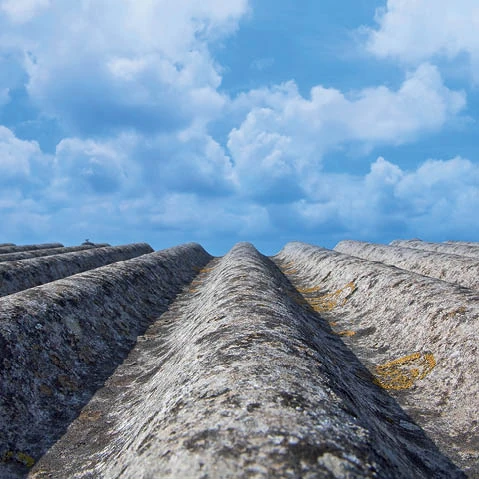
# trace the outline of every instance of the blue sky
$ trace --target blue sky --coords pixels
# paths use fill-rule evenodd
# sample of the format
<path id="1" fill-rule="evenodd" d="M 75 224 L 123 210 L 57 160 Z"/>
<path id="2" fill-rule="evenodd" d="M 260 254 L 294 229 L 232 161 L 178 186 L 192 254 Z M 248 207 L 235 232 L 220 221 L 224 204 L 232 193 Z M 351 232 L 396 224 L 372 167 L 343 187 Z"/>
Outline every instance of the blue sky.
<path id="1" fill-rule="evenodd" d="M 265 254 L 275 254 L 287 241 L 298 240 L 332 248 L 341 238 L 381 242 L 414 237 L 437 242 L 450 239 L 479 241 L 478 213 L 479 209 L 479 8 L 476 0 L 354 0 L 339 2 L 328 0 L 177 0 L 173 3 L 166 0 L 0 0 L 0 242 L 29 243 L 59 241 L 71 246 L 86 239 L 117 244 L 146 240 L 157 250 L 190 241 L 200 242 L 211 254 L 222 255 L 238 241 L 250 241 Z"/>

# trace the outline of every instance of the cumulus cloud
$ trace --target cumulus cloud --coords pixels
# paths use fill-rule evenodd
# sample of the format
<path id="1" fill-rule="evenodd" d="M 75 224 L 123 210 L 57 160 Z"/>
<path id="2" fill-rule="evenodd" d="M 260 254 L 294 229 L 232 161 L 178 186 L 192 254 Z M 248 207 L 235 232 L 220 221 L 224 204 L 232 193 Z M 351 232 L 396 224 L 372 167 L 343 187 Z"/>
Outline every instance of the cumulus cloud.
<path id="1" fill-rule="evenodd" d="M 316 194 L 291 204 L 291 210 L 298 219 L 301 228 L 317 229 L 326 224 L 337 224 L 330 233 L 342 236 L 362 237 L 369 240 L 380 239 L 385 237 L 408 236 L 436 237 L 443 235 L 450 235 L 452 230 L 457 235 L 468 233 L 476 228 L 476 216 L 479 205 L 479 166 L 469 160 L 458 157 L 448 160 L 428 160 L 413 170 L 404 170 L 380 156 L 371 166 L 369 173 L 364 176 L 325 173 L 315 178 L 315 188 Z"/>
<path id="2" fill-rule="evenodd" d="M 261 235 L 302 238 L 304 233 L 322 230 L 336 234 L 366 237 L 417 228 L 414 237 L 427 226 L 433 232 L 450 225 L 460 231 L 470 227 L 479 204 L 477 167 L 466 159 L 430 160 L 411 172 L 378 157 L 366 176 L 327 173 L 327 154 L 338 149 L 359 148 L 366 152 L 384 144 L 399 145 L 441 129 L 465 107 L 465 94 L 446 87 L 436 67 L 422 61 L 427 55 L 415 57 L 416 64 L 396 90 L 381 85 L 350 92 L 319 86 L 312 87 L 308 98 L 301 95 L 294 81 L 246 92 L 233 99 L 220 92 L 222 69 L 210 55 L 210 44 L 234 32 L 240 19 L 249 13 L 247 0 L 178 0 L 172 9 L 166 0 L 84 0 L 74 3 L 25 0 L 1 0 L 0 60 L 9 65 L 8 74 L 0 75 L 0 103 L 9 101 L 9 92 L 23 84 L 42 115 L 52 115 L 60 122 L 66 136 L 59 142 L 54 155 L 44 155 L 37 142 L 18 139 L 10 128 L 0 127 L 0 219 L 11 239 L 23 234 L 35 239 L 61 231 L 73 238 L 95 232 L 106 241 L 117 236 L 132 242 L 155 233 L 175 242 L 215 238 L 252 239 Z M 226 144 L 218 142 L 207 127 L 213 121 L 220 121 L 228 133 Z M 251 63 L 251 69 L 268 68 L 267 58 Z"/>
<path id="3" fill-rule="evenodd" d="M 107 141 L 82 140 L 75 138 L 68 138 L 61 141 L 56 148 L 55 165 L 54 170 L 57 190 L 63 190 L 66 195 L 73 192 L 85 194 L 105 194 L 117 192 L 121 190 L 125 192 L 133 185 L 137 184 L 139 177 L 139 166 L 128 158 L 128 154 L 136 143 L 137 139 L 134 135 L 122 135 L 115 141 Z"/>
<path id="4" fill-rule="evenodd" d="M 208 48 L 210 43 L 235 31 L 240 18 L 248 12 L 247 0 L 233 0 L 225 3 L 215 0 L 177 1 L 174 8 L 165 0 L 148 0 L 141 2 L 129 0 L 87 0 L 73 3 L 57 2 L 45 11 L 40 20 L 33 16 L 27 26 L 4 23 L 1 43 L 4 49 L 24 52 L 23 66 L 28 76 L 27 89 L 31 98 L 43 112 L 55 116 L 72 134 L 97 134 L 117 132 L 124 128 L 146 131 L 163 131 L 187 127 L 191 122 L 206 123 L 222 109 L 225 99 L 216 91 L 221 81 L 221 68 L 213 61 Z M 25 1 L 20 5 L 38 6 L 44 2 L 29 3 Z"/>
<path id="5" fill-rule="evenodd" d="M 414 139 L 421 134 L 437 131 L 451 118 L 458 114 L 465 105 L 465 93 L 448 89 L 443 83 L 437 68 L 429 64 L 424 64 L 408 74 L 405 80 L 398 90 L 394 91 L 383 86 L 366 89 L 347 95 L 335 89 L 318 86 L 312 88 L 309 100 L 301 96 L 295 83 L 291 81 L 273 88 L 256 90 L 239 96 L 230 107 L 235 114 L 250 109 L 241 125 L 230 132 L 227 145 L 245 190 L 259 197 L 277 192 L 278 196 L 286 201 L 303 196 L 310 178 L 320 167 L 323 155 L 348 143 L 360 143 L 365 147 L 386 144 L 398 145 Z"/>
<path id="6" fill-rule="evenodd" d="M 57 145 L 53 171 L 54 184 L 52 186 L 57 198 L 66 197 L 71 194 L 108 195 L 117 194 L 126 197 L 149 194 L 160 198 L 169 193 L 189 193 L 204 197 L 218 197 L 230 194 L 236 189 L 236 176 L 230 159 L 225 153 L 224 149 L 210 136 L 191 128 L 173 133 L 153 135 L 143 135 L 131 132 L 100 140 L 82 139 L 73 137 L 64 139 Z"/>
<path id="7" fill-rule="evenodd" d="M 190 241 L 193 237 L 229 234 L 253 233 L 253 227 L 259 231 L 267 224 L 261 206 L 252 204 L 238 205 L 231 192 L 234 187 L 234 177 L 231 163 L 220 146 L 211 137 L 200 135 L 194 131 L 185 131 L 171 136 L 147 137 L 132 133 L 124 133 L 116 137 L 101 140 L 66 138 L 59 143 L 53 156 L 43 154 L 37 142 L 20 140 L 8 128 L 0 127 L 0 220 L 3 224 L 2 233 L 13 238 L 23 235 L 34 238 L 56 234 L 78 236 L 88 235 L 90 230 L 106 238 L 131 236 L 131 242 L 153 234 L 160 236 L 172 231 L 182 232 L 178 241 Z M 261 221 L 254 219 L 262 214 Z"/>
<path id="8" fill-rule="evenodd" d="M 11 130 L 3 126 L 0 126 L 0 184 L 5 184 L 13 181 L 22 182 L 34 182 L 36 178 L 34 177 L 33 173 L 40 175 L 43 167 L 48 161 L 47 157 L 43 155 L 37 142 L 35 141 L 26 141 L 18 139 Z"/>
<path id="9" fill-rule="evenodd" d="M 479 26 L 479 8 L 476 0 L 459 0 L 452 2 L 445 0 L 427 1 L 405 0 L 388 0 L 386 7 L 378 10 L 376 14 L 378 28 L 367 30 L 368 35 L 367 48 L 374 54 L 381 58 L 389 57 L 396 58 L 408 63 L 419 63 L 436 56 L 443 56 L 450 59 L 462 53 L 469 54 L 476 76 L 479 80 L 479 38 L 477 34 Z"/>
<path id="10" fill-rule="evenodd" d="M 191 153 L 205 155 L 211 163 L 207 167 L 195 159 L 181 161 L 181 155 L 164 149 L 167 142 L 132 134 L 124 134 L 109 140 L 87 140 L 68 138 L 59 143 L 54 157 L 43 154 L 36 143 L 19 139 L 4 126 L 0 130 L 0 178 L 6 179 L 0 191 L 0 216 L 3 234 L 13 238 L 23 235 L 40 239 L 47 237 L 73 242 L 93 234 L 103 240 L 134 241 L 143 238 L 160 238 L 171 243 L 193 240 L 211 244 L 221 239 L 226 249 L 233 241 L 276 237 L 308 240 L 314 242 L 351 237 L 382 241 L 399 236 L 435 237 L 467 234 L 475 228 L 479 199 L 479 165 L 460 157 L 447 160 L 428 160 L 412 170 L 405 169 L 380 157 L 371 164 L 370 171 L 363 176 L 323 171 L 296 170 L 297 179 L 304 187 L 300 196 L 274 201 L 245 193 L 241 181 L 247 182 L 230 162 L 222 148 L 211 139 L 206 141 L 190 131 L 183 131 L 177 142 L 183 141 Z M 268 147 L 281 145 L 281 137 L 265 135 L 262 142 Z M 159 180 L 149 183 L 139 177 L 152 174 L 165 178 L 164 188 Z M 192 186 L 189 181 L 212 181 L 204 187 Z M 157 152 L 170 158 L 170 162 L 155 161 Z M 215 195 L 211 191 L 221 187 L 224 191 Z M 224 171 L 215 177 L 216 169 Z"/>

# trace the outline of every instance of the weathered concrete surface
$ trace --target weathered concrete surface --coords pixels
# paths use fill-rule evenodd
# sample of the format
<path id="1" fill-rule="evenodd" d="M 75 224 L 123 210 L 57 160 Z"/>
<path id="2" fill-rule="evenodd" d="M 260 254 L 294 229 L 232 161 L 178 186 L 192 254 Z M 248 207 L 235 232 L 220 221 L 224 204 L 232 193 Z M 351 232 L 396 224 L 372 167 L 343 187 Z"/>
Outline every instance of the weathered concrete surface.
<path id="1" fill-rule="evenodd" d="M 139 243 L 121 246 L 96 248 L 44 257 L 34 258 L 16 261 L 11 261 L 0 263 L 0 296 L 4 296 L 85 271 L 116 262 L 133 258 L 145 254 L 150 253 L 154 250 L 146 243 Z"/>
<path id="2" fill-rule="evenodd" d="M 419 240 L 395 240 L 390 243 L 391 246 L 396 246 L 405 247 L 447 254 L 454 254 L 479 259 L 479 247 L 471 245 L 464 245 L 453 243 L 436 243 L 426 242 Z"/>
<path id="3" fill-rule="evenodd" d="M 335 251 L 355 256 L 366 260 L 377 261 L 400 268 L 455 284 L 479 290 L 479 258 L 475 259 L 457 255 L 438 253 L 432 253 L 428 251 L 396 246 L 390 246 L 358 241 L 345 240 L 338 243 L 334 249 Z"/>
<path id="4" fill-rule="evenodd" d="M 479 399 L 479 364 L 478 345 L 479 294 L 475 291 L 392 267 L 301 243 L 288 243 L 274 260 L 303 295 L 308 304 L 328 320 L 336 332 L 376 377 L 376 382 L 388 390 L 438 445 L 443 452 L 450 457 L 472 477 L 479 477 L 479 427 L 478 423 Z"/>
<path id="5" fill-rule="evenodd" d="M 60 243 L 47 243 L 43 244 L 21 245 L 5 245 L 0 247 L 0 254 L 7 253 L 26 251 L 42 249 L 53 248 L 64 247 L 64 245 Z"/>
<path id="6" fill-rule="evenodd" d="M 80 410 L 126 356 L 140 334 L 144 332 L 147 326 L 166 310 L 170 302 L 211 258 L 198 244 L 187 244 L 99 268 L 12 295 L 0 298 L 0 432 L 0 478 L 5 479 L 25 477 L 29 467 L 62 435 L 68 425 L 78 414 Z M 132 380 L 130 385 L 135 388 L 140 385 Z M 94 415 L 82 420 L 95 421 Z M 74 476 L 63 474 L 62 479 Z M 150 375 L 154 371 L 143 371 Z"/>
<path id="7" fill-rule="evenodd" d="M 386 392 L 372 382 L 370 374 L 315 312 L 298 305 L 299 294 L 269 259 L 260 255 L 250 244 L 239 244 L 223 258 L 213 260 L 186 292 L 141 337 L 127 359 L 96 394 L 65 434 L 38 463 L 28 476 L 33 479 L 72 478 L 207 478 L 211 479 L 246 478 L 454 478 L 463 476 L 435 447 Z"/>
<path id="8" fill-rule="evenodd" d="M 479 248 L 479 242 L 475 242 L 457 241 L 445 241 L 446 244 L 452 244 L 470 246 L 474 246 Z"/>
<path id="9" fill-rule="evenodd" d="M 26 259 L 65 253 L 101 247 L 106 247 L 111 245 L 105 243 L 104 244 L 88 245 L 84 245 L 78 246 L 57 248 L 43 249 L 38 250 L 28 251 L 13 253 L 5 253 L 0 255 L 0 262 L 21 260 Z"/>

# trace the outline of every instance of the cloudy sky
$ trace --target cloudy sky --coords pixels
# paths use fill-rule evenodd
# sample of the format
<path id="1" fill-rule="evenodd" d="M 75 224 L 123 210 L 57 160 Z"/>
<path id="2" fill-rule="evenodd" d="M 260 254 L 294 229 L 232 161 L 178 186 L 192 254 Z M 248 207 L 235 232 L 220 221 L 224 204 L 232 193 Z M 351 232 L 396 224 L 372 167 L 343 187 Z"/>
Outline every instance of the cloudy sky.
<path id="1" fill-rule="evenodd" d="M 146 240 L 157 250 L 189 241 L 200 242 L 211 254 L 222 255 L 238 241 L 250 241 L 265 254 L 275 254 L 287 241 L 298 240 L 332 248 L 341 238 L 381 242 L 414 237 L 437 241 L 452 239 L 479 241 L 479 4 L 474 0 L 231 0 L 0 0 L 0 242 L 28 243 L 58 241 L 70 246 L 86 239 L 117 244 Z"/>

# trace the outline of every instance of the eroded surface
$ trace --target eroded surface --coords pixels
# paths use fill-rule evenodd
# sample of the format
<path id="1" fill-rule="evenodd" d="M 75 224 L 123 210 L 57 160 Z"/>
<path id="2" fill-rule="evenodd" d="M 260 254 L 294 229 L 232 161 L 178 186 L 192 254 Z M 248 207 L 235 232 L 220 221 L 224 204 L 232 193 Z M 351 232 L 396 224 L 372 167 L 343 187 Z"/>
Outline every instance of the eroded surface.
<path id="1" fill-rule="evenodd" d="M 181 290 L 211 258 L 199 245 L 189 244 L 119 262 L 8 296 L 0 298 L 0 432 L 0 478 L 24 477 L 30 466 L 57 440 L 93 394 L 113 372 L 132 348 L 138 335 L 144 332 L 148 325 L 167 309 L 168 305 Z"/>
<path id="2" fill-rule="evenodd" d="M 66 434 L 32 470 L 30 478 L 241 478 L 360 478 L 463 477 L 384 390 L 376 385 L 368 372 L 318 314 L 299 305 L 294 299 L 301 296 L 269 259 L 262 256 L 249 244 L 239 244 L 225 257 L 213 260 L 189 288 L 147 331 L 125 361 L 83 410 Z"/>
<path id="3" fill-rule="evenodd" d="M 14 261 L 0 262 L 0 297 L 10 294 L 60 279 L 109 264 L 130 259 L 153 252 L 152 248 L 144 243 L 140 243 L 121 246 L 96 248 L 47 256 Z"/>
<path id="4" fill-rule="evenodd" d="M 479 258 L 479 243 L 454 242 L 440 243 L 435 243 L 418 240 L 396 240 L 389 243 L 393 246 L 402 246 L 417 249 L 428 251 L 439 252 L 449 254 L 454 254 L 474 258 Z"/>
<path id="5" fill-rule="evenodd" d="M 474 289 L 479 290 L 479 258 L 464 257 L 457 254 L 449 254 L 396 246 L 391 246 L 348 240 L 339 242 L 334 249 L 335 251 L 390 265 L 459 285 Z"/>
<path id="6" fill-rule="evenodd" d="M 33 258 L 37 257 L 48 256 L 65 253 L 101 247 L 111 246 L 105 243 L 106 244 L 100 244 L 84 245 L 68 247 L 47 248 L 28 251 L 15 252 L 11 253 L 0 253 L 0 262 L 11 261 Z"/>
<path id="7" fill-rule="evenodd" d="M 473 477 L 478 477 L 479 442 L 478 411 L 479 386 L 477 380 L 479 376 L 478 343 L 479 294 L 475 291 L 378 263 L 301 243 L 290 243 L 273 259 L 303 295 L 303 301 L 324 316 L 334 330 L 354 352 L 376 378 L 376 382 L 384 387 L 427 432 L 440 447 Z"/>
<path id="8" fill-rule="evenodd" d="M 55 281 L 46 275 L 36 280 L 50 283 L 0 298 L 0 478 L 7 479 L 32 478 L 252 478 L 464 478 L 457 464 L 473 478 L 478 476 L 478 292 L 393 267 L 299 243 L 290 243 L 274 258 L 263 257 L 249 244 L 238 244 L 224 258 L 212 258 L 198 244 L 189 244 L 123 261 L 117 256 L 110 265 L 100 267 L 85 260 L 94 250 L 65 253 L 61 245 L 0 246 L 0 256 L 8 257 L 10 249 L 31 256 L 14 264 L 36 264 L 38 275 L 51 268 L 68 277 Z M 474 245 L 452 244 L 455 251 L 472 252 Z M 65 266 L 64 257 L 76 258 L 77 266 Z M 76 275 L 74 267 L 94 268 Z M 414 250 L 422 257 L 441 255 Z"/>

